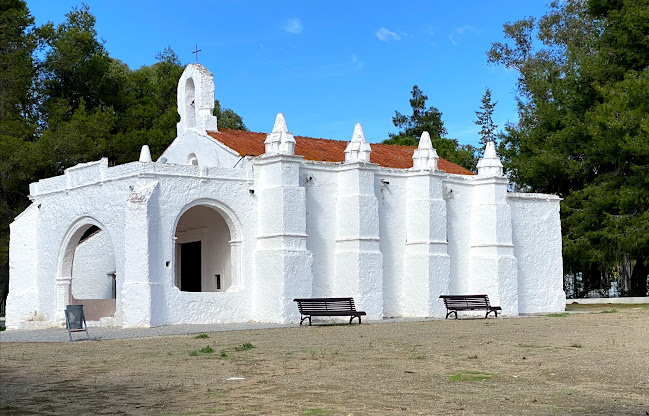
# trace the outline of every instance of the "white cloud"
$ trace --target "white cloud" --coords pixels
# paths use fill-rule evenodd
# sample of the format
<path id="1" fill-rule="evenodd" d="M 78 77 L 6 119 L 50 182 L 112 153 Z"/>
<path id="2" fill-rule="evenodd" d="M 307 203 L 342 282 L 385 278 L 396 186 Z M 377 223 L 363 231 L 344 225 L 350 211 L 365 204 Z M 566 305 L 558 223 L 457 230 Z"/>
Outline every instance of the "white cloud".
<path id="1" fill-rule="evenodd" d="M 301 20 L 298 18 L 290 18 L 292 19 L 287 19 L 282 27 L 283 30 L 288 33 L 293 34 L 298 34 L 302 32 L 303 30 L 303 26 Z"/>
<path id="2" fill-rule="evenodd" d="M 354 71 L 356 71 L 361 70 L 364 66 L 364 62 L 361 60 L 359 58 L 356 54 L 352 54 L 350 63 L 349 63 Z"/>
<path id="3" fill-rule="evenodd" d="M 377 30 L 376 35 L 379 40 L 387 42 L 387 41 L 396 40 L 400 40 L 401 38 L 400 34 L 395 33 L 384 27 L 382 27 Z"/>
<path id="4" fill-rule="evenodd" d="M 466 35 L 479 32 L 476 28 L 470 25 L 465 25 L 456 28 L 452 33 L 451 32 L 448 36 L 449 41 L 454 45 L 458 45 L 457 44 L 460 38 Z"/>

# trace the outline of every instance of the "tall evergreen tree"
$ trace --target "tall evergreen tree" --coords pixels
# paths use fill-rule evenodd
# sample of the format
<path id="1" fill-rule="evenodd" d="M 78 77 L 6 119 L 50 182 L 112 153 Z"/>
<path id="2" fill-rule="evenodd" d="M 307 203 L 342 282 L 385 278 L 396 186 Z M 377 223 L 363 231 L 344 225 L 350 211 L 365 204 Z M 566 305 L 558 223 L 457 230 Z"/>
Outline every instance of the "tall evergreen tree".
<path id="1" fill-rule="evenodd" d="M 412 115 L 408 116 L 396 111 L 392 123 L 401 130 L 397 134 L 389 133 L 390 139 L 384 140 L 383 144 L 414 146 L 418 145 L 422 132 L 427 131 L 430 135 L 433 146 L 441 157 L 473 171 L 476 166 L 475 147 L 468 145 L 460 145 L 456 139 L 446 138 L 447 132 L 442 120 L 442 114 L 439 109 L 433 106 L 426 108 L 428 98 L 418 86 L 414 84 L 411 94 L 410 105 L 412 109 Z"/>
<path id="2" fill-rule="evenodd" d="M 533 191 L 555 193 L 564 198 L 561 208 L 565 270 L 581 271 L 588 286 L 630 259 L 632 267 L 630 292 L 642 296 L 646 295 L 649 260 L 649 210 L 648 179 L 649 105 L 646 93 L 649 89 L 648 42 L 646 36 L 649 30 L 649 5 L 645 2 L 615 2 L 571 0 L 552 4 L 550 11 L 537 22 L 529 18 L 505 26 L 505 34 L 510 43 L 495 43 L 489 53 L 489 60 L 519 71 L 519 123 L 506 128 L 500 151 L 510 175 L 517 184 Z M 542 49 L 534 50 L 533 31 L 537 30 Z"/>
<path id="3" fill-rule="evenodd" d="M 497 103 L 492 102 L 491 97 L 491 90 L 487 87 L 481 101 L 481 106 L 478 111 L 475 111 L 477 119 L 473 122 L 477 125 L 481 127 L 480 133 L 480 154 L 483 154 L 487 142 L 496 142 L 496 133 L 495 131 L 498 126 L 492 120 L 494 109 Z"/>

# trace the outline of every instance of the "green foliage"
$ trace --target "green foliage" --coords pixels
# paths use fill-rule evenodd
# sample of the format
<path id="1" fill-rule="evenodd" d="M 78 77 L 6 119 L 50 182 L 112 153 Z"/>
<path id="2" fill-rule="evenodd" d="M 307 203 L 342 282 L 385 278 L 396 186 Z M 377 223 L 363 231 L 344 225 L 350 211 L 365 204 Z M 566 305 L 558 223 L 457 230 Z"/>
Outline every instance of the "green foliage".
<path id="1" fill-rule="evenodd" d="M 68 104 L 69 116 L 77 109 L 83 99 L 89 109 L 93 110 L 101 106 L 109 106 L 113 104 L 115 89 L 120 85 L 112 76 L 116 74 L 111 69 L 111 59 L 102 44 L 96 39 L 95 18 L 89 11 L 88 5 L 83 4 L 80 9 L 76 7 L 66 15 L 66 21 L 55 27 L 51 22 L 41 28 L 42 36 L 48 47 L 42 67 L 43 73 L 44 112 L 53 112 L 62 99 Z"/>
<path id="2" fill-rule="evenodd" d="M 189 355 L 192 356 L 197 356 L 201 354 L 212 354 L 214 351 L 212 347 L 208 345 L 207 346 L 202 348 L 198 350 L 193 350 L 189 352 Z"/>
<path id="3" fill-rule="evenodd" d="M 202 334 L 200 334 L 194 337 L 196 339 L 204 339 L 209 338 L 209 335 L 208 335 L 204 333 Z"/>
<path id="4" fill-rule="evenodd" d="M 563 313 L 557 313 L 549 314 L 546 316 L 556 318 L 561 317 L 565 317 L 569 316 L 569 313 L 565 312 Z"/>
<path id="5" fill-rule="evenodd" d="M 421 135 L 424 131 L 428 131 L 432 139 L 439 139 L 447 135 L 447 131 L 444 126 L 441 118 L 442 114 L 438 109 L 432 106 L 426 109 L 426 102 L 428 98 L 418 86 L 414 84 L 411 94 L 410 105 L 412 109 L 412 116 L 407 116 L 395 110 L 395 115 L 392 120 L 394 125 L 401 130 L 398 134 L 390 134 L 391 139 L 395 141 L 388 144 L 416 145 Z M 407 140 L 415 139 L 414 143 Z"/>
<path id="6" fill-rule="evenodd" d="M 649 110 L 649 5 L 645 2 L 571 1 L 552 3 L 550 11 L 537 22 L 530 18 L 504 26 L 507 43 L 494 43 L 489 53 L 489 61 L 519 71 L 519 123 L 506 126 L 499 149 L 510 177 L 521 190 L 554 193 L 564 198 L 561 209 L 565 271 L 582 270 L 587 284 L 618 264 L 629 260 L 633 268 L 631 275 L 631 293 L 642 296 L 646 294 L 649 269 Z M 541 47 L 535 49 L 534 37 L 538 37 Z"/>
<path id="7" fill-rule="evenodd" d="M 248 342 L 247 342 L 245 343 L 244 343 L 239 346 L 234 347 L 235 351 L 244 351 L 256 348 L 252 343 Z"/>
<path id="8" fill-rule="evenodd" d="M 18 0 L 1 0 L 0 5 L 0 58 L 0 111 L 0 135 L 18 137 L 24 140 L 29 139 L 33 132 L 35 122 L 31 108 L 36 103 L 32 88 L 32 84 L 36 71 L 32 56 L 37 46 L 37 37 L 34 30 L 34 19 L 30 14 L 24 1 Z"/>
<path id="9" fill-rule="evenodd" d="M 206 347 L 200 349 L 199 352 L 205 354 L 210 354 L 214 352 L 213 348 L 211 346 L 207 345 Z"/>
<path id="10" fill-rule="evenodd" d="M 412 115 L 408 116 L 396 111 L 392 123 L 401 130 L 396 134 L 389 133 L 390 138 L 381 142 L 385 144 L 411 146 L 417 146 L 423 131 L 428 131 L 433 146 L 441 157 L 473 171 L 477 163 L 474 147 L 469 145 L 460 145 L 456 139 L 450 139 L 446 138 L 447 131 L 443 124 L 441 112 L 435 107 L 431 106 L 426 109 L 426 102 L 428 98 L 418 86 L 414 84 L 411 94 L 410 104 L 412 109 Z"/>
<path id="11" fill-rule="evenodd" d="M 307 416 L 320 415 L 327 414 L 327 412 L 321 409 L 317 408 L 309 408 L 302 411 L 301 415 L 303 416 Z"/>
<path id="12" fill-rule="evenodd" d="M 222 109 L 220 102 L 217 100 L 215 100 L 215 105 L 213 113 L 217 118 L 217 126 L 219 129 L 222 128 L 230 129 L 248 131 L 241 117 L 232 110 L 228 108 Z"/>
<path id="13" fill-rule="evenodd" d="M 475 112 L 477 119 L 473 122 L 482 128 L 479 133 L 481 136 L 480 141 L 481 147 L 479 151 L 483 155 L 487 142 L 496 141 L 496 131 L 497 126 L 492 119 L 494 110 L 497 103 L 493 103 L 491 99 L 491 90 L 487 87 L 481 101 L 481 106 L 479 110 Z"/>

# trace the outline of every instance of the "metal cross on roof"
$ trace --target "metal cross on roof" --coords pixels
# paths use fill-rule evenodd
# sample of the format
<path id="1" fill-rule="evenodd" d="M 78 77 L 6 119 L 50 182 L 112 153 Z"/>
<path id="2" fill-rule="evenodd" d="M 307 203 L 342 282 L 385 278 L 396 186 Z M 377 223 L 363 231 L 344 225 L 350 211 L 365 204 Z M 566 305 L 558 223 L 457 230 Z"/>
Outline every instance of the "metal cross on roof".
<path id="1" fill-rule="evenodd" d="M 195 51 L 193 53 L 195 54 L 196 58 L 196 63 L 198 63 L 198 52 L 200 52 L 203 50 L 198 50 L 197 45 L 195 45 Z"/>

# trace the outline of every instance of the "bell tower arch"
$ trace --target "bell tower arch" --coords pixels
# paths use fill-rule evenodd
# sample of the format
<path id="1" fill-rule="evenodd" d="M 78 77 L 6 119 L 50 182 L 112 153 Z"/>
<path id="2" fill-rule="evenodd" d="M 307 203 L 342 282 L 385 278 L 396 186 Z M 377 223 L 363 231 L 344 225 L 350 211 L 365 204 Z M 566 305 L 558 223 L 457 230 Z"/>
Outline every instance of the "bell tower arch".
<path id="1" fill-rule="evenodd" d="M 214 105 L 214 87 L 213 76 L 206 68 L 199 64 L 188 64 L 178 82 L 177 103 L 177 110 L 181 118 L 180 122 L 177 125 L 177 136 L 182 136 L 187 130 L 194 129 L 201 133 L 208 131 L 217 131 L 217 118 L 213 115 Z"/>

